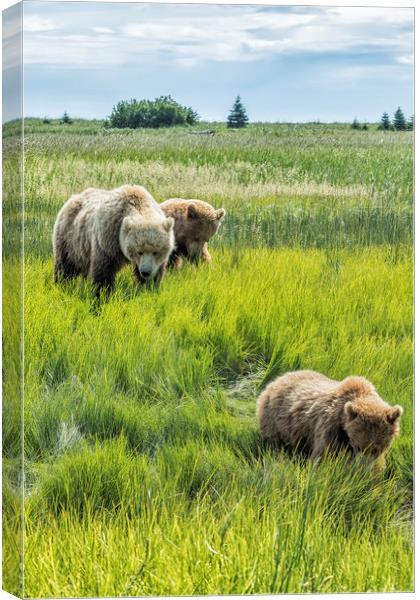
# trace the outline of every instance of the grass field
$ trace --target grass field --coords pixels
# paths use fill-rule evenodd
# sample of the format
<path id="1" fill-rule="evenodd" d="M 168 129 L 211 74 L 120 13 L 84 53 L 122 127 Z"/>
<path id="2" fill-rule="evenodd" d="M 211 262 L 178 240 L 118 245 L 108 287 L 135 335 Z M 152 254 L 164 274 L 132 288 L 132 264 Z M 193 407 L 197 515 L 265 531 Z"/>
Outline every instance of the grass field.
<path id="1" fill-rule="evenodd" d="M 253 125 L 238 133 L 215 125 L 215 136 L 193 135 L 186 129 L 150 131 L 105 131 L 99 123 L 76 122 L 71 127 L 31 120 L 26 123 L 25 154 L 25 596 L 30 597 L 392 591 L 413 591 L 412 464 L 413 431 L 412 264 L 412 134 L 354 131 L 343 125 Z M 172 196 L 200 198 L 227 209 L 227 216 L 211 246 L 213 265 L 186 268 L 167 275 L 159 291 L 137 290 L 128 269 L 119 274 L 115 293 L 97 308 L 89 283 L 78 280 L 62 286 L 53 285 L 51 233 L 57 210 L 71 194 L 91 186 L 109 188 L 130 182 L 144 184 L 160 202 Z M 386 473 L 378 474 L 347 463 L 343 457 L 315 466 L 301 457 L 277 453 L 260 442 L 255 420 L 255 400 L 264 385 L 282 372 L 303 368 L 319 370 L 337 379 L 356 373 L 370 378 L 386 401 L 404 406 L 400 435 L 389 454 Z M 17 557 L 18 509 L 17 479 L 19 422 L 12 418 L 4 421 L 5 535 L 10 551 L 4 562 L 4 586 L 16 593 L 18 578 L 6 561 Z M 12 315 L 5 311 L 4 324 L 12 330 Z"/>

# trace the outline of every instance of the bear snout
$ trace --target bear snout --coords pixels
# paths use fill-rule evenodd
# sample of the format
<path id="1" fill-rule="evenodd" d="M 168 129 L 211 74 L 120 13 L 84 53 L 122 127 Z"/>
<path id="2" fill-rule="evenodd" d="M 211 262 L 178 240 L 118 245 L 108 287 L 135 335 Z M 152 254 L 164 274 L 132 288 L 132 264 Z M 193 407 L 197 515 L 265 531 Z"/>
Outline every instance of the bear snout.
<path id="1" fill-rule="evenodd" d="M 151 276 L 152 272 L 152 269 L 149 267 L 142 267 L 139 271 L 140 275 L 145 279 L 147 279 Z"/>

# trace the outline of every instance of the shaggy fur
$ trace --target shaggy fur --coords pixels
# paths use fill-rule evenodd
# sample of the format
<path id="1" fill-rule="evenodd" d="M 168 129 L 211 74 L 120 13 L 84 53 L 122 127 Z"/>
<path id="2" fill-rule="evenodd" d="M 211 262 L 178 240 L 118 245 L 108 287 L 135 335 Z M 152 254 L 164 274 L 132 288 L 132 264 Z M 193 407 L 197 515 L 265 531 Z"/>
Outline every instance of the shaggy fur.
<path id="1" fill-rule="evenodd" d="M 207 263 L 211 261 L 211 256 L 208 250 L 208 242 L 211 237 L 215 235 L 225 215 L 224 208 L 216 209 L 209 204 L 199 200 L 189 200 L 175 198 L 167 200 L 160 205 L 166 216 L 175 218 L 175 233 L 176 247 L 170 256 L 169 265 L 177 267 L 181 266 L 183 258 L 195 262 L 203 261 Z"/>
<path id="2" fill-rule="evenodd" d="M 348 377 L 341 382 L 330 379 L 319 373 L 311 371 L 297 371 L 288 373 L 271 382 L 262 393 L 257 402 L 257 417 L 262 437 L 278 446 L 302 450 L 315 459 L 321 458 L 326 452 L 334 453 L 341 448 L 349 449 L 355 455 L 361 452 L 366 456 L 383 464 L 383 458 L 393 439 L 399 433 L 399 419 L 403 411 L 399 405 L 392 407 L 382 400 L 371 383 L 362 377 Z"/>
<path id="3" fill-rule="evenodd" d="M 133 265 L 136 278 L 141 283 L 159 282 L 163 275 L 168 258 L 174 247 L 174 220 L 165 216 L 159 206 L 148 191 L 142 187 L 134 185 L 125 185 L 109 191 L 91 188 L 71 197 L 59 211 L 53 231 L 53 243 L 56 281 L 80 275 L 92 278 L 98 294 L 103 287 L 109 288 L 113 286 L 116 274 L 123 266 L 129 263 Z"/>

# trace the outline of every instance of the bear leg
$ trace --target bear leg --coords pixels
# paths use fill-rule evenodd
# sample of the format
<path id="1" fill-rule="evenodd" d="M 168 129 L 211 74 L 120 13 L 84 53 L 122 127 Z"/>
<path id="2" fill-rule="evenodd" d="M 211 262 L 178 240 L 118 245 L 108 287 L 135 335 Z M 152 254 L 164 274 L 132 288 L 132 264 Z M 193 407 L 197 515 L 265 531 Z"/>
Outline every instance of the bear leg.
<path id="1" fill-rule="evenodd" d="M 211 260 L 211 256 L 208 250 L 208 246 L 205 242 L 202 253 L 202 258 L 203 262 L 208 263 L 210 263 L 212 259 Z"/>
<path id="2" fill-rule="evenodd" d="M 158 271 L 154 278 L 154 284 L 158 287 L 166 271 L 166 265 L 165 263 L 160 266 Z"/>
<path id="3" fill-rule="evenodd" d="M 73 278 L 80 274 L 79 270 L 76 267 L 65 252 L 59 252 L 55 258 L 54 271 L 54 279 L 55 283 Z"/>
<path id="4" fill-rule="evenodd" d="M 179 252 L 175 251 L 173 252 L 172 252 L 168 260 L 167 267 L 173 269 L 178 269 L 182 266 L 183 262 L 183 258 L 181 254 Z"/>
<path id="5" fill-rule="evenodd" d="M 92 261 L 90 272 L 90 275 L 93 281 L 95 288 L 96 297 L 100 297 L 100 293 L 104 288 L 108 293 L 112 290 L 115 281 L 115 277 L 119 267 L 115 260 L 107 256 L 102 256 Z"/>
<path id="6" fill-rule="evenodd" d="M 337 456 L 337 455 L 341 449 L 348 450 L 352 450 L 346 435 L 341 430 L 335 423 L 325 429 L 323 433 L 315 436 L 315 440 L 310 457 L 314 460 L 319 460 L 327 453 L 333 456 Z"/>
<path id="7" fill-rule="evenodd" d="M 316 462 L 322 459 L 327 451 L 329 450 L 329 446 L 326 442 L 326 441 L 323 436 L 322 438 L 317 440 L 314 445 L 312 449 L 311 455 L 310 455 L 312 460 L 316 461 Z"/>
<path id="8" fill-rule="evenodd" d="M 311 459 L 316 462 L 320 461 L 323 457 L 325 452 L 325 448 L 320 446 L 316 446 L 318 447 L 314 448 L 311 454 Z"/>

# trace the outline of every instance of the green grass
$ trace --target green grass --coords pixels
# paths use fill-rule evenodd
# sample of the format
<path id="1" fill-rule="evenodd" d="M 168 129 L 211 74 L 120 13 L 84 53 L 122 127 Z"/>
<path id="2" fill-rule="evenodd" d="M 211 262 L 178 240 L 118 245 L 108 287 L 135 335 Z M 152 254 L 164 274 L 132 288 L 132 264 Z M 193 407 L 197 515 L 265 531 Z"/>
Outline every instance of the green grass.
<path id="1" fill-rule="evenodd" d="M 352 132 L 343 126 L 253 126 L 242 132 L 227 132 L 218 126 L 215 137 L 193 136 L 187 130 L 103 132 L 99 124 L 45 125 L 31 121 L 27 128 L 25 164 L 26 213 L 25 308 L 25 594 L 32 597 L 392 591 L 413 590 L 412 532 L 412 151 L 410 134 Z M 159 291 L 137 290 L 128 269 L 119 273 L 115 292 L 97 307 L 90 284 L 79 280 L 60 286 L 54 285 L 50 237 L 56 212 L 68 195 L 89 186 L 110 187 L 129 181 L 146 184 L 159 200 L 176 195 L 202 198 L 227 208 L 228 216 L 211 246 L 213 265 L 185 268 L 167 275 Z M 386 401 L 404 406 L 401 434 L 391 449 L 385 473 L 372 472 L 341 457 L 316 466 L 300 457 L 275 452 L 260 441 L 255 420 L 255 400 L 265 384 L 284 371 L 309 367 L 337 378 L 359 373 L 371 379 Z M 13 417 L 5 421 L 5 535 L 17 553 L 18 459 L 14 441 L 19 438 L 19 422 Z M 10 589 L 18 587 L 4 564 L 4 582 Z M 5 326 L 12 328 L 13 310 L 5 311 Z"/>
<path id="2" fill-rule="evenodd" d="M 129 182 L 142 182 L 160 202 L 170 197 L 197 197 L 227 209 L 227 220 L 215 242 L 219 247 L 264 246 L 324 247 L 329 246 L 351 247 L 373 244 L 406 244 L 412 242 L 412 135 L 407 132 L 355 132 L 343 127 L 311 126 L 253 126 L 242 132 L 218 128 L 215 137 L 195 136 L 186 128 L 163 131 L 114 130 L 110 133 L 92 124 L 89 135 L 76 125 L 42 126 L 41 133 L 30 133 L 33 127 L 30 123 L 25 141 L 26 251 L 47 258 L 51 253 L 51 231 L 57 211 L 69 196 L 88 186 L 111 188 Z M 51 127 L 58 127 L 58 133 L 44 133 Z"/>

